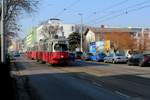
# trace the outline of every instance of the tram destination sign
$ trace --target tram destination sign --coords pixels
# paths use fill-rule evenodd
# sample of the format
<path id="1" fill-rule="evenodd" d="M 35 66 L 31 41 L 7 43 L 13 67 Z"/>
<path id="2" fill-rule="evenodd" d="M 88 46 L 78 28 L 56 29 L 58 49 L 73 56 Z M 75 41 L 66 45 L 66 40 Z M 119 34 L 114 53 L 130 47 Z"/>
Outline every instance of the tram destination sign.
<path id="1" fill-rule="evenodd" d="M 67 42 L 63 41 L 58 41 L 58 44 L 65 44 Z"/>

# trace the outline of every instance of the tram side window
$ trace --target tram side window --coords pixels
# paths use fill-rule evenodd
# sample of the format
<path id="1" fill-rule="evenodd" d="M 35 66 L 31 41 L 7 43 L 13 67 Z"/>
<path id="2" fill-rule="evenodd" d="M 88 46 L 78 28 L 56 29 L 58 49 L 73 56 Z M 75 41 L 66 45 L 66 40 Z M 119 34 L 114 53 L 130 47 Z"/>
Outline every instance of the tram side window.
<path id="1" fill-rule="evenodd" d="M 53 49 L 53 43 L 49 43 L 48 46 L 48 51 L 52 52 L 53 51 L 52 47 Z"/>

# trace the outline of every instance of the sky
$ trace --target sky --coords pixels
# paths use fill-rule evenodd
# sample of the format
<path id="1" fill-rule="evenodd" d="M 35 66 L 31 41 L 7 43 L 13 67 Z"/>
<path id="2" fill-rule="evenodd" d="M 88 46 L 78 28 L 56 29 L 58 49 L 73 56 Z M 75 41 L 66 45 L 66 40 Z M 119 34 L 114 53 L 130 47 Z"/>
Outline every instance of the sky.
<path id="1" fill-rule="evenodd" d="M 80 24 L 81 22 L 81 15 L 78 13 L 82 14 L 83 20 L 83 24 L 88 25 L 97 26 L 104 25 L 112 27 L 150 27 L 150 12 L 149 14 L 150 8 L 150 0 L 38 0 L 41 2 L 39 2 L 37 11 L 31 14 L 24 14 L 19 16 L 18 21 L 19 24 L 22 25 L 22 30 L 20 33 L 20 37 L 22 38 L 26 36 L 26 35 L 32 27 L 35 27 L 43 21 L 45 21 L 51 18 L 59 18 L 63 23 L 74 24 Z"/>

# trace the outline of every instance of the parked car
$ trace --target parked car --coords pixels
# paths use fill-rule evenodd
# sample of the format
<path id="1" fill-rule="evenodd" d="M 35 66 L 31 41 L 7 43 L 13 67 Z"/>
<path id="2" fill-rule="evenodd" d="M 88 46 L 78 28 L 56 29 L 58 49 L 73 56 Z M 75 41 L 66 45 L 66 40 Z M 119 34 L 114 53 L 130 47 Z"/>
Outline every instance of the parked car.
<path id="1" fill-rule="evenodd" d="M 127 63 L 128 59 L 125 55 L 121 54 L 111 54 L 108 56 L 104 57 L 104 62 L 107 63 L 105 62 L 110 62 L 115 64 L 116 63 Z"/>
<path id="2" fill-rule="evenodd" d="M 96 55 L 96 61 L 100 62 L 98 61 L 104 61 L 104 57 L 106 57 L 106 54 L 104 53 L 99 53 L 97 54 Z"/>
<path id="3" fill-rule="evenodd" d="M 84 60 L 88 60 L 86 61 L 92 60 L 93 53 L 84 53 L 82 59 Z"/>
<path id="4" fill-rule="evenodd" d="M 142 67 L 145 66 L 150 66 L 150 54 L 142 54 L 138 53 L 140 54 L 135 54 L 130 58 L 128 60 L 128 65 L 138 65 Z"/>
<path id="5" fill-rule="evenodd" d="M 73 53 L 69 53 L 69 60 L 73 62 L 75 61 L 75 54 Z"/>
<path id="6" fill-rule="evenodd" d="M 20 56 L 19 52 L 14 52 L 13 56 L 16 57 L 20 57 Z"/>
<path id="7" fill-rule="evenodd" d="M 78 59 L 82 59 L 83 53 L 84 52 L 79 51 L 77 52 L 75 52 L 75 58 Z"/>

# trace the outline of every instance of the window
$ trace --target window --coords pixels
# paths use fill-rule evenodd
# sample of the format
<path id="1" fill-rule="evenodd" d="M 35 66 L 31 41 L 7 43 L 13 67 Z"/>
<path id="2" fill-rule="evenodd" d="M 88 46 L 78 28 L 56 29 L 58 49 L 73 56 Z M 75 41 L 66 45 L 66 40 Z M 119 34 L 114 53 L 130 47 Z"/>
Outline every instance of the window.
<path id="1" fill-rule="evenodd" d="M 66 44 L 55 44 L 54 49 L 54 50 L 59 51 L 67 51 L 68 49 Z"/>
<path id="2" fill-rule="evenodd" d="M 63 31 L 63 26 L 61 26 L 61 31 Z"/>
<path id="3" fill-rule="evenodd" d="M 73 27 L 72 25 L 71 30 L 74 31 L 74 26 Z"/>

